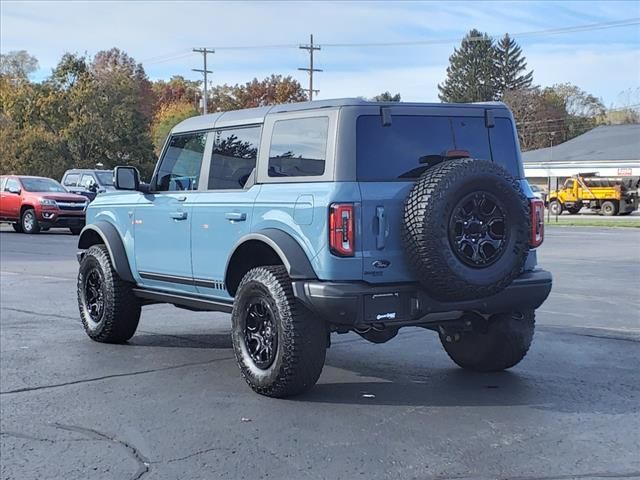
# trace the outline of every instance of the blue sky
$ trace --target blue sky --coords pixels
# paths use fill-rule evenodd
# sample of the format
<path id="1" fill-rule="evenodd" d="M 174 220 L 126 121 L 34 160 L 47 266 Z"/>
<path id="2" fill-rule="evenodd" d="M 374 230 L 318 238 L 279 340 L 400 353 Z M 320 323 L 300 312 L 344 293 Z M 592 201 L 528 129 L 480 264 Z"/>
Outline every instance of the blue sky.
<path id="1" fill-rule="evenodd" d="M 200 78 L 191 68 L 202 68 L 202 56 L 191 52 L 192 47 L 218 47 L 215 54 L 209 57 L 213 83 L 239 83 L 277 73 L 294 76 L 306 85 L 308 77 L 296 67 L 306 66 L 308 55 L 294 45 L 307 42 L 310 32 L 323 48 L 316 55 L 317 66 L 325 71 L 316 75 L 315 86 L 321 90 L 318 98 L 354 96 L 372 96 L 385 90 L 401 93 L 405 101 L 437 101 L 437 83 L 443 81 L 449 56 L 464 34 L 473 27 L 496 36 L 636 18 L 640 18 L 640 1 L 494 2 L 279 2 L 69 1 L 4 1 L 0 3 L 0 48 L 2 52 L 24 49 L 37 57 L 41 67 L 33 79 L 45 79 L 64 52 L 90 53 L 117 46 L 142 62 L 151 79 L 168 78 L 175 74 L 194 79 Z M 618 106 L 629 102 L 629 96 L 619 94 L 632 88 L 632 103 L 640 102 L 640 25 L 617 28 L 516 38 L 522 47 L 537 84 L 544 86 L 562 82 L 570 82 L 603 99 L 605 104 Z M 441 40 L 439 44 L 395 47 L 329 47 L 330 43 L 368 43 Z M 289 48 L 226 50 L 220 46 L 293 45 Z"/>

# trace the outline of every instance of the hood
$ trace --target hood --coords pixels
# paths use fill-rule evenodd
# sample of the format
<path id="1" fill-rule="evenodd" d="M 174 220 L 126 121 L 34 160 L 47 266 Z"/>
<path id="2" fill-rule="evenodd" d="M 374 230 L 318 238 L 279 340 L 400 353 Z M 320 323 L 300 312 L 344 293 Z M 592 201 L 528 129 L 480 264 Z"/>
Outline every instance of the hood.
<path id="1" fill-rule="evenodd" d="M 45 192 L 40 193 L 38 192 L 30 192 L 33 194 L 43 199 L 49 199 L 57 201 L 66 202 L 84 202 L 88 199 L 85 196 L 71 193 Z"/>

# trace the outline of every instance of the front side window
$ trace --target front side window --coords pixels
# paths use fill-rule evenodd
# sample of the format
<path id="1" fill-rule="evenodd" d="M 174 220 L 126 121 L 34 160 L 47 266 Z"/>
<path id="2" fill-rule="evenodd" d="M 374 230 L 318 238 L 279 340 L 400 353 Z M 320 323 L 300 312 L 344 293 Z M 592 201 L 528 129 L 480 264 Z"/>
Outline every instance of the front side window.
<path id="1" fill-rule="evenodd" d="M 276 121 L 273 128 L 269 158 L 268 176 L 273 177 L 286 177 L 319 176 L 324 173 L 325 167 L 329 121 L 328 117 L 307 118 Z"/>
<path id="2" fill-rule="evenodd" d="M 4 190 L 8 192 L 12 190 L 16 191 L 21 189 L 19 182 L 17 180 L 9 178 L 8 180 L 7 178 L 6 184 Z"/>
<path id="3" fill-rule="evenodd" d="M 35 192 L 52 192 L 63 193 L 68 192 L 61 184 L 56 181 L 52 179 L 46 178 L 33 178 L 21 177 L 21 181 L 23 185 L 24 191 Z"/>
<path id="4" fill-rule="evenodd" d="M 208 182 L 208 189 L 216 190 L 223 189 L 240 189 L 244 187 L 256 167 L 257 152 L 260 139 L 261 126 L 214 131 L 215 138 Z"/>
<path id="5" fill-rule="evenodd" d="M 156 186 L 156 191 L 174 191 L 197 190 L 200 172 L 206 140 L 206 134 L 202 132 L 189 134 L 179 135 L 172 137 L 161 161 L 157 175 Z"/>
<path id="6" fill-rule="evenodd" d="M 98 172 L 94 172 L 97 177 L 99 185 L 106 186 L 113 186 L 113 172 L 111 171 L 102 171 Z"/>
<path id="7" fill-rule="evenodd" d="M 64 182 L 63 182 L 65 186 L 77 186 L 80 176 L 80 174 L 71 173 L 73 174 L 69 174 L 65 177 Z"/>
<path id="8" fill-rule="evenodd" d="M 86 174 L 82 176 L 81 182 L 81 186 L 87 189 L 89 188 L 96 183 L 92 175 L 88 175 Z"/>

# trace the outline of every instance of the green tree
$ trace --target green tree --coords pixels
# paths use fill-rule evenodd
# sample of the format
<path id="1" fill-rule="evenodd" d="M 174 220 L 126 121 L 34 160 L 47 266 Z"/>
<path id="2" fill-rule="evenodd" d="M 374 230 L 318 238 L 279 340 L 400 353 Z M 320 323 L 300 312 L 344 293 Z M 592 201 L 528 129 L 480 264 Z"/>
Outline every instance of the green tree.
<path id="1" fill-rule="evenodd" d="M 512 90 L 521 90 L 531 87 L 533 79 L 533 71 L 526 72 L 527 64 L 521 49 L 517 44 L 514 39 L 506 34 L 495 46 L 495 55 L 496 61 L 495 65 L 496 71 L 495 77 L 497 94 L 501 96 L 507 91 Z"/>
<path id="2" fill-rule="evenodd" d="M 496 86 L 496 51 L 490 37 L 486 34 L 473 29 L 463 39 L 460 47 L 455 49 L 453 54 L 449 58 L 449 65 L 447 69 L 447 76 L 443 84 L 438 84 L 440 101 L 454 103 L 488 101 L 495 100 L 498 96 L 498 90 Z"/>
<path id="3" fill-rule="evenodd" d="M 393 95 L 388 91 L 386 91 L 376 96 L 371 100 L 378 102 L 399 102 L 401 101 L 401 97 L 400 93 L 395 93 L 397 94 Z"/>

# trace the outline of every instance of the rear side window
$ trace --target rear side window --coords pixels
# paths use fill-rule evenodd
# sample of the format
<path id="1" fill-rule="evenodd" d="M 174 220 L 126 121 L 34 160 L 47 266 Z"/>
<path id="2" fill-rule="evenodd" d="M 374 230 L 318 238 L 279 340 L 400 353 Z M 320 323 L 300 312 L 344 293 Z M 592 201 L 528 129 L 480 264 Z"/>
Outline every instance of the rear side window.
<path id="1" fill-rule="evenodd" d="M 359 116 L 357 123 L 357 176 L 359 181 L 411 180 L 417 178 L 428 167 L 420 160 L 431 155 L 443 155 L 452 150 L 467 150 L 474 159 L 499 161 L 510 173 L 519 176 L 515 146 L 510 120 L 496 118 L 496 126 L 491 129 L 486 128 L 484 117 L 458 117 L 393 115 L 391 126 L 383 127 L 380 115 Z M 500 140 L 500 157 L 492 153 L 491 130 L 496 130 L 495 137 Z M 508 123 L 509 131 L 505 132 L 503 120 Z M 500 134 L 496 129 L 500 123 Z"/>
<path id="2" fill-rule="evenodd" d="M 156 185 L 156 191 L 172 191 L 197 190 L 206 139 L 206 134 L 203 132 L 173 136 L 172 137 L 161 161 L 157 176 Z"/>
<path id="3" fill-rule="evenodd" d="M 328 116 L 277 121 L 274 125 L 269 156 L 268 176 L 273 177 L 287 177 L 320 176 L 324 173 L 325 167 L 329 121 Z"/>
<path id="4" fill-rule="evenodd" d="M 208 182 L 208 189 L 216 190 L 223 189 L 240 189 L 244 187 L 255 168 L 260 137 L 261 127 L 253 127 L 224 130 L 219 130 L 213 133 L 215 137 Z"/>
<path id="5" fill-rule="evenodd" d="M 71 173 L 66 176 L 63 183 L 66 186 L 77 186 L 80 176 L 80 174 Z"/>

